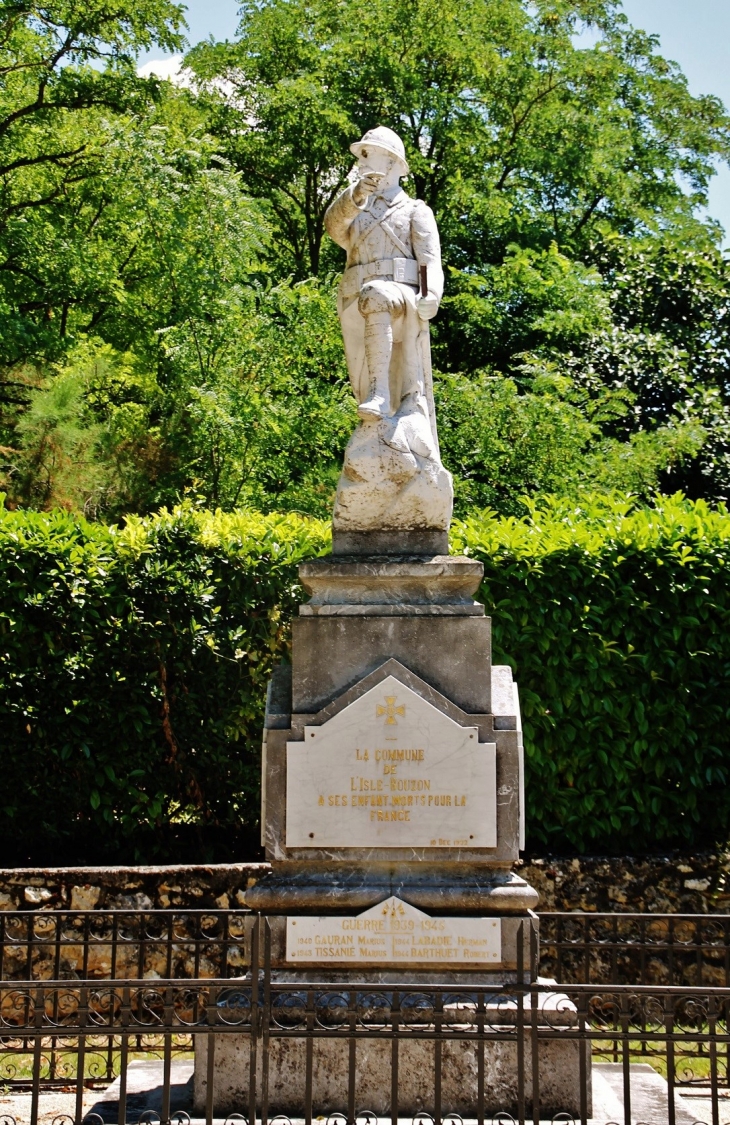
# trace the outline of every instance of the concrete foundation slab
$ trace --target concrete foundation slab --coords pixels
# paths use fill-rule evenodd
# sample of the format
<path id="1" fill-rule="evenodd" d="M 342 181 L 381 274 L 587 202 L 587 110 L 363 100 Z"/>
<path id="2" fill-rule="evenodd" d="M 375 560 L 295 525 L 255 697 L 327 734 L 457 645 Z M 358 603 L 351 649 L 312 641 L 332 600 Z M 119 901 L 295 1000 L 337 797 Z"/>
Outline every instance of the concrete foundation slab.
<path id="1" fill-rule="evenodd" d="M 668 1102 L 669 1090 L 666 1080 L 649 1064 L 630 1064 L 629 1072 L 631 1120 L 638 1122 L 667 1122 L 669 1118 Z M 622 1063 L 594 1063 L 592 1070 L 594 1103 L 593 1117 L 596 1124 L 624 1120 L 624 1080 Z M 676 1125 L 700 1125 L 702 1118 L 697 1116 L 697 1109 L 685 1102 L 683 1094 L 674 1091 L 674 1118 Z M 708 1105 L 704 1109 L 710 1110 L 712 1106 Z"/>
<path id="2" fill-rule="evenodd" d="M 138 1121 L 141 1114 L 147 1111 L 160 1115 L 163 1103 L 164 1083 L 164 1063 L 159 1059 L 137 1059 L 129 1062 L 126 1074 L 126 1108 L 128 1121 Z M 193 1076 L 193 1062 L 189 1059 L 183 1060 L 171 1060 L 170 1089 L 170 1113 L 189 1109 L 192 1098 Z M 97 1099 L 88 1112 L 98 1116 L 107 1125 L 115 1125 L 119 1120 L 119 1101 L 121 1093 L 121 1080 L 117 1077 Z"/>

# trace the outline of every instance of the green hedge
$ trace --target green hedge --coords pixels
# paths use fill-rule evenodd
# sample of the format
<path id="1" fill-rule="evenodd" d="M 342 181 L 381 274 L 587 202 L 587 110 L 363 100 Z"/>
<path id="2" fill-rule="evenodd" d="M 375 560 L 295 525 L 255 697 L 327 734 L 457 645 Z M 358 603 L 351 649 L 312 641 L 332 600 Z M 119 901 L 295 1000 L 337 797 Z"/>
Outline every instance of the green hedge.
<path id="1" fill-rule="evenodd" d="M 555 851 L 618 852 L 726 842 L 730 825 L 730 514 L 676 498 L 663 500 L 657 508 L 634 510 L 629 502 L 593 497 L 581 505 L 568 501 L 546 501 L 523 520 L 486 518 L 468 520 L 456 529 L 451 550 L 462 550 L 485 562 L 483 598 L 494 623 L 494 660 L 511 663 L 519 682 L 525 732 L 528 832 L 532 845 L 547 845 Z"/>
<path id="2" fill-rule="evenodd" d="M 296 564 L 330 546 L 327 524 L 293 515 L 214 514 L 185 506 L 116 530 L 65 515 L 0 511 L 0 748 L 2 771 L 0 842 L 6 863 L 242 859 L 257 855 L 258 770 L 265 687 L 271 667 L 287 650 L 287 624 L 301 597 Z M 650 510 L 596 497 L 581 504 L 545 501 L 521 521 L 484 514 L 454 525 L 451 548 L 482 559 L 486 568 L 482 596 L 494 620 L 495 660 L 512 663 L 520 685 L 527 756 L 528 832 L 532 846 L 560 851 L 637 850 L 725 842 L 730 811 L 730 514 L 673 498 Z"/>
<path id="3" fill-rule="evenodd" d="M 0 843 L 9 862 L 224 860 L 256 855 L 260 745 L 266 687 L 272 665 L 286 649 L 287 624 L 300 598 L 296 565 L 304 557 L 326 549 L 330 537 L 325 525 L 294 516 L 216 515 L 186 507 L 116 530 L 59 513 L 47 515 L 3 511 L 0 517 L 0 735 L 2 774 Z"/>

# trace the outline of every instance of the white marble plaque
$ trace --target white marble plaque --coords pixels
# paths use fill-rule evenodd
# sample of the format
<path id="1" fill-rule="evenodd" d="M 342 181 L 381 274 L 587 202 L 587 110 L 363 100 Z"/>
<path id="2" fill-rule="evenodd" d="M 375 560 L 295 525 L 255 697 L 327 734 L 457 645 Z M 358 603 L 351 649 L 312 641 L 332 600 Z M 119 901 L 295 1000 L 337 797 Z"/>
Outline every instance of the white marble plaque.
<path id="1" fill-rule="evenodd" d="M 497 846 L 496 817 L 496 744 L 479 742 L 477 727 L 462 727 L 391 675 L 320 727 L 306 726 L 304 740 L 287 744 L 286 847 L 334 847 L 491 848 Z"/>
<path id="2" fill-rule="evenodd" d="M 408 964 L 419 967 L 434 963 L 458 965 L 471 964 L 493 964 L 501 962 L 501 926 L 499 918 L 455 918 L 431 917 L 394 896 L 355 917 L 287 917 L 286 962 L 318 962 L 356 964 Z"/>

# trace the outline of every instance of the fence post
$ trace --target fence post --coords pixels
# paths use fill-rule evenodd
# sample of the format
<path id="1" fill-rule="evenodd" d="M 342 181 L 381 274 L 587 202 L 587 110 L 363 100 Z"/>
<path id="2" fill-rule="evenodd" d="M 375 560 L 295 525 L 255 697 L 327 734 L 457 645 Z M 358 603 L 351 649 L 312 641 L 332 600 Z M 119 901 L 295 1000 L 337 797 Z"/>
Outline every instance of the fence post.
<path id="1" fill-rule="evenodd" d="M 532 1076 L 533 1125 L 540 1125 L 540 1098 L 538 1021 L 539 1009 L 539 985 L 537 981 L 537 970 L 538 960 L 537 937 L 534 922 L 530 923 L 530 961 L 531 965 L 530 1004 Z"/>
<path id="2" fill-rule="evenodd" d="M 261 1125 L 268 1125 L 269 1068 L 269 1045 L 271 1010 L 271 926 L 267 917 L 264 926 L 264 982 L 262 1036 L 262 1075 L 261 1098 Z"/>
<path id="3" fill-rule="evenodd" d="M 517 1059 L 517 1095 L 518 1125 L 525 1125 L 525 1036 L 524 1003 L 526 994 L 524 984 L 524 920 L 518 926 L 516 1001 Z"/>
<path id="4" fill-rule="evenodd" d="M 305 1104 L 304 1111 L 305 1125 L 312 1125 L 313 1081 L 313 1038 L 315 1014 L 314 1005 L 314 989 L 309 985 L 307 989 L 306 1012 L 306 1051 L 305 1074 Z M 354 1109 L 348 1105 L 348 1122 L 354 1121 Z M 349 1094 L 349 1101 L 354 1108 L 354 1089 L 350 1089 Z M 350 1082 L 350 1087 L 354 1086 L 354 1082 Z"/>
<path id="5" fill-rule="evenodd" d="M 261 916 L 257 915 L 252 932 L 251 971 L 252 988 L 251 993 L 251 1014 L 249 1068 L 249 1119 L 250 1125 L 254 1125 L 256 1118 L 257 1086 L 257 1054 L 259 1025 L 258 1016 L 259 974 L 259 948 Z"/>
<path id="6" fill-rule="evenodd" d="M 588 1118 L 587 1099 L 588 1067 L 591 1059 L 591 1043 L 588 1031 L 587 1006 L 587 997 L 585 993 L 580 993 L 578 1000 L 578 1034 L 580 1101 L 580 1109 L 581 1125 L 587 1125 Z"/>
<path id="7" fill-rule="evenodd" d="M 216 1004 L 218 991 L 215 987 L 211 987 L 208 994 L 208 1003 L 206 1007 L 206 1015 L 207 1029 L 206 1033 L 207 1047 L 206 1090 L 206 1125 L 213 1125 L 214 1101 L 215 1061 L 217 1015 Z"/>
<path id="8" fill-rule="evenodd" d="M 77 1056 L 77 1075 L 76 1098 L 75 1121 L 81 1122 L 83 1115 L 83 1108 L 86 1035 L 84 1030 L 79 1036 Z M 86 1026 L 88 1022 L 88 988 L 81 988 L 80 995 L 79 1019 L 82 1027 Z"/>
<path id="9" fill-rule="evenodd" d="M 674 999 L 671 993 L 667 993 L 665 1003 L 665 1021 L 667 1052 L 667 1077 L 668 1125 L 675 1125 L 676 1112 L 675 1105 L 675 1067 L 674 1044 Z"/>
<path id="10" fill-rule="evenodd" d="M 398 1125 L 398 1114 L 399 1092 L 398 1088 L 399 1074 L 399 1034 L 400 996 L 399 992 L 395 991 L 392 998 L 391 1017 L 392 1044 L 391 1055 L 391 1125 Z"/>
<path id="11" fill-rule="evenodd" d="M 620 1018 L 622 1065 L 624 1112 L 625 1125 L 631 1125 L 631 1092 L 630 1085 L 629 1024 L 628 997 L 622 993 L 620 1007 Z"/>
<path id="12" fill-rule="evenodd" d="M 130 1016 L 131 1001 L 130 988 L 127 986 L 122 989 L 122 1006 L 120 1018 L 121 1027 L 120 1044 L 120 1085 L 118 1107 L 118 1125 L 126 1125 L 127 1081 L 128 1051 L 128 1028 Z"/>
<path id="13" fill-rule="evenodd" d="M 33 1071 L 31 1104 L 30 1125 L 38 1125 L 42 1041 L 41 1034 L 45 1009 L 45 994 L 43 989 L 40 985 L 35 991 L 35 1000 L 33 1016 L 33 1023 L 35 1030 L 33 1057 Z"/>

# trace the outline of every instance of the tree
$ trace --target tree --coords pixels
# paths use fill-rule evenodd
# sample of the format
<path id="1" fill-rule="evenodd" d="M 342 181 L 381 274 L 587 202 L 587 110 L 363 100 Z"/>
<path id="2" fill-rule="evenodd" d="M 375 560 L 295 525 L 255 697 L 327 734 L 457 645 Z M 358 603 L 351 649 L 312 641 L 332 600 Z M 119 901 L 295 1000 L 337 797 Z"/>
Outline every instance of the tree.
<path id="1" fill-rule="evenodd" d="M 730 490 L 730 258 L 717 248 L 689 246 L 669 236 L 662 239 L 612 238 L 598 246 L 596 257 L 604 276 L 604 291 L 611 309 L 611 320 L 561 351 L 543 348 L 542 357 L 581 387 L 593 402 L 604 400 L 607 393 L 628 406 L 602 418 L 602 432 L 607 439 L 623 442 L 678 426 L 687 426 L 705 436 L 693 455 L 667 465 L 657 484 L 665 491 L 683 490 L 689 497 L 728 501 Z"/>
<path id="2" fill-rule="evenodd" d="M 150 510 L 191 490 L 212 506 L 250 503 L 327 509 L 352 415 L 331 288 L 274 286 L 260 260 L 269 235 L 259 209 L 242 192 L 241 177 L 219 153 L 195 101 L 169 83 L 147 85 L 130 70 L 119 83 L 127 92 L 113 110 L 97 101 L 58 119 L 82 153 L 83 167 L 51 166 L 60 178 L 55 191 L 0 230 L 6 269 L 0 271 L 0 298 L 6 314 L 0 349 L 6 389 L 5 409 L 0 416 L 1 471 L 10 504 L 76 507 L 95 517 Z M 308 393 L 309 411 L 301 413 L 301 398 Z"/>
<path id="3" fill-rule="evenodd" d="M 136 77 L 131 55 L 153 36 L 168 46 L 178 41 L 179 11 L 165 0 L 149 0 L 130 13 L 114 8 L 3 9 L 8 79 L 0 89 L 0 107 L 10 125 L 1 133 L 0 232 L 0 472 L 11 503 L 44 507 L 64 505 L 109 518 L 174 502 L 187 491 L 223 509 L 244 504 L 328 514 L 344 446 L 354 424 L 331 277 L 341 266 L 339 249 L 323 237 L 323 214 L 350 172 L 349 141 L 380 120 L 405 137 L 413 174 L 406 185 L 437 208 L 449 267 L 447 293 L 432 335 L 444 454 L 456 476 L 459 511 L 478 504 L 521 512 L 521 495 L 619 487 L 647 499 L 661 486 L 713 499 L 730 493 L 730 407 L 727 382 L 727 266 L 712 242 L 717 231 L 694 217 L 717 155 L 727 155 L 727 117 L 716 98 L 692 99 L 680 72 L 655 54 L 655 41 L 631 29 L 612 0 L 396 0 L 363 8 L 348 0 L 265 0 L 244 4 L 239 42 L 201 45 L 187 57 L 198 78 L 193 92 Z M 572 36 L 591 23 L 600 41 L 590 49 L 576 49 Z"/>
<path id="4" fill-rule="evenodd" d="M 286 26 L 295 13 L 283 12 L 284 29 L 270 29 L 274 42 L 282 35 L 295 43 L 290 69 L 276 74 L 278 53 L 269 36 L 260 54 L 255 40 L 249 47 L 202 43 L 186 57 L 186 65 L 193 65 L 203 85 L 209 128 L 221 141 L 225 154 L 242 173 L 246 192 L 265 203 L 274 230 L 275 256 L 271 263 L 281 277 L 292 271 L 299 280 L 324 272 L 338 260 L 338 255 L 327 239 L 323 245 L 325 211 L 341 189 L 353 161 L 347 149 L 358 129 L 345 109 L 336 102 L 336 93 L 310 72 L 319 46 L 297 42 L 299 28 Z M 219 77 L 225 75 L 225 85 L 221 91 Z M 309 67 L 301 56 L 312 56 Z"/>
<path id="5" fill-rule="evenodd" d="M 143 110 L 160 93 L 156 84 L 136 77 L 136 52 L 156 44 L 170 51 L 182 45 L 182 8 L 170 0 L 135 0 L 134 5 L 115 0 L 0 0 L 0 312 L 3 324 L 0 366 L 10 367 L 30 357 L 56 351 L 66 331 L 68 314 L 75 298 L 69 281 L 89 272 L 84 243 L 94 226 L 72 221 L 85 201 L 84 186 L 103 175 L 104 150 L 110 135 L 105 123 L 124 113 Z M 13 404 L 24 397 L 22 383 L 8 376 L 0 389 L 0 399 Z M 103 193 L 95 199 L 99 218 L 104 206 Z"/>
<path id="6" fill-rule="evenodd" d="M 408 186 L 436 210 L 450 264 L 480 269 L 500 261 L 509 242 L 544 249 L 553 241 L 572 254 L 584 254 L 599 231 L 632 233 L 665 224 L 690 223 L 697 204 L 704 203 L 715 156 L 728 157 L 728 118 L 718 98 L 693 98 L 679 69 L 655 54 L 656 39 L 630 28 L 616 0 L 539 0 L 376 0 L 365 6 L 350 0 L 253 0 L 243 4 L 239 40 L 233 44 L 201 44 L 187 56 L 206 93 L 212 128 L 243 175 L 247 190 L 268 203 L 283 267 L 314 274 L 333 259 L 321 249 L 323 210 L 344 182 L 351 161 L 345 149 L 364 129 L 381 122 L 402 134 L 413 173 Z M 596 28 L 600 41 L 590 49 L 575 48 L 572 36 L 586 24 Z"/>

